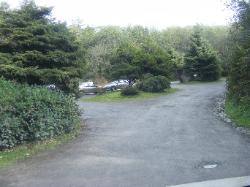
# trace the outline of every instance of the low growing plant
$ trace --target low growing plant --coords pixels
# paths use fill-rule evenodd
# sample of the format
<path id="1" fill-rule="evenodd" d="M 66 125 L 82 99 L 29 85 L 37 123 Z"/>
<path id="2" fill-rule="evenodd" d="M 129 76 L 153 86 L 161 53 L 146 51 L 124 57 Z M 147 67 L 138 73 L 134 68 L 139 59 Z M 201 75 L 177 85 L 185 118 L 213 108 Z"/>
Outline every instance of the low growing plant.
<path id="1" fill-rule="evenodd" d="M 16 84 L 12 82 L 1 79 L 0 80 L 0 149 L 11 148 L 17 145 L 38 140 L 43 140 L 67 133 L 71 132 L 80 122 L 80 113 L 73 97 L 65 94 L 59 91 L 52 91 L 47 89 L 47 88 Z"/>
<path id="2" fill-rule="evenodd" d="M 168 79 L 166 77 L 162 76 L 153 76 L 148 78 L 147 78 L 143 80 L 140 83 L 139 82 L 137 87 L 141 90 L 147 92 L 163 92 L 165 89 L 170 88 L 170 83 Z"/>
<path id="3" fill-rule="evenodd" d="M 139 93 L 138 89 L 134 87 L 130 86 L 127 87 L 121 90 L 121 95 L 126 96 L 132 96 L 140 94 Z"/>

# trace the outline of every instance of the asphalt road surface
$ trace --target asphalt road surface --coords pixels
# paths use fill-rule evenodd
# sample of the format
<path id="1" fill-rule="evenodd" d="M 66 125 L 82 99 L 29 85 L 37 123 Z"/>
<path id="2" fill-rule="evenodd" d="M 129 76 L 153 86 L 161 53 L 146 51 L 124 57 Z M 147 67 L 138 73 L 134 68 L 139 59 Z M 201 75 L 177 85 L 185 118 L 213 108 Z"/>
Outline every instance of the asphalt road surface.
<path id="1" fill-rule="evenodd" d="M 216 179 L 245 176 L 250 175 L 250 139 L 216 117 L 213 113 L 215 98 L 224 93 L 225 89 L 224 82 L 183 85 L 179 85 L 180 91 L 169 95 L 146 100 L 142 100 L 107 103 L 99 103 L 83 102 L 79 104 L 85 111 L 83 115 L 86 125 L 80 137 L 73 141 L 54 150 L 41 153 L 0 172 L 0 187 L 164 187 L 168 185 L 172 185 Z"/>

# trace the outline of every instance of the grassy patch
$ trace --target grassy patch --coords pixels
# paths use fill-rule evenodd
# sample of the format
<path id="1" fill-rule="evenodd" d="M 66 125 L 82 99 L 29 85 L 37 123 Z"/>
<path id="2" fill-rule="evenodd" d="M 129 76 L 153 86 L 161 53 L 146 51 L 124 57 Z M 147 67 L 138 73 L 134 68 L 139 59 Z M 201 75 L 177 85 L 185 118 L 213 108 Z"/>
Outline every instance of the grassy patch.
<path id="1" fill-rule="evenodd" d="M 95 97 L 85 98 L 81 99 L 81 101 L 98 102 L 106 102 L 119 101 L 123 101 L 135 99 L 144 99 L 151 98 L 159 96 L 161 96 L 176 92 L 179 89 L 175 88 L 169 88 L 171 89 L 167 89 L 163 92 L 159 93 L 157 93 L 139 92 L 139 94 L 134 96 L 122 96 L 120 93 L 120 91 L 112 92 L 106 92 L 106 93 L 94 96 Z"/>
<path id="2" fill-rule="evenodd" d="M 77 128 L 73 132 L 50 139 L 49 140 L 41 141 L 36 142 L 17 146 L 11 149 L 3 150 L 5 151 L 0 151 L 0 168 L 3 168 L 11 165 L 12 164 L 16 163 L 16 161 L 21 160 L 36 154 L 39 152 L 46 150 L 52 149 L 59 145 L 67 142 L 74 139 L 76 137 L 77 137 L 80 131 L 80 123 Z"/>
<path id="3" fill-rule="evenodd" d="M 249 106 L 237 105 L 232 101 L 229 99 L 227 99 L 225 105 L 225 111 L 230 118 L 237 124 L 240 126 L 242 126 L 250 128 L 250 108 Z"/>

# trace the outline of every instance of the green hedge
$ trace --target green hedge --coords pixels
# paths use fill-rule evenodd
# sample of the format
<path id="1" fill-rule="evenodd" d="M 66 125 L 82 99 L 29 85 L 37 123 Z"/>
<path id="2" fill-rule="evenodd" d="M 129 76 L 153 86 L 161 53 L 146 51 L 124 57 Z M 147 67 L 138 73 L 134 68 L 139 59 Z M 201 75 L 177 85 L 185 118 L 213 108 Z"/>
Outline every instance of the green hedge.
<path id="1" fill-rule="evenodd" d="M 13 146 L 28 142 L 50 138 L 69 132 L 76 128 L 80 121 L 80 113 L 73 97 L 65 95 L 62 92 L 49 90 L 43 87 L 31 87 L 14 83 L 0 79 L 0 149 L 15 147 Z"/>
<path id="2" fill-rule="evenodd" d="M 162 76 L 153 76 L 148 78 L 147 78 L 140 82 L 137 87 L 141 90 L 147 92 L 163 92 L 165 89 L 170 88 L 170 83 L 168 79 L 166 77 Z"/>
<path id="3" fill-rule="evenodd" d="M 138 89 L 131 86 L 129 86 L 121 90 L 121 95 L 124 96 L 132 96 L 140 94 L 139 93 Z"/>

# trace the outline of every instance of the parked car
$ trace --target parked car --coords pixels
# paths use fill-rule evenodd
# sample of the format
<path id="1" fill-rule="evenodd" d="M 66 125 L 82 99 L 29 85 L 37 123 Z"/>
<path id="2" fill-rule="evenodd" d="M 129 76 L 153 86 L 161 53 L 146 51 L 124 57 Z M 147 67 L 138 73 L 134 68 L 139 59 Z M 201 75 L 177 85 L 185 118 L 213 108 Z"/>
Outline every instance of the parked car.
<path id="1" fill-rule="evenodd" d="M 101 92 L 102 88 L 95 85 L 92 81 L 87 81 L 89 82 L 83 82 L 79 84 L 79 91 L 84 93 L 85 94 L 89 94 L 93 93 L 95 94 Z"/>
<path id="2" fill-rule="evenodd" d="M 104 86 L 102 87 L 106 90 L 108 90 L 112 91 L 121 89 L 129 85 L 129 84 L 128 80 L 118 80 L 111 82 L 107 84 Z"/>
<path id="3" fill-rule="evenodd" d="M 54 84 L 49 84 L 51 85 L 46 85 L 46 88 L 50 90 L 56 90 L 57 88 L 58 87 Z"/>

